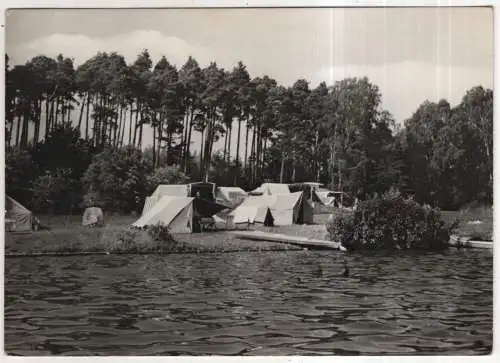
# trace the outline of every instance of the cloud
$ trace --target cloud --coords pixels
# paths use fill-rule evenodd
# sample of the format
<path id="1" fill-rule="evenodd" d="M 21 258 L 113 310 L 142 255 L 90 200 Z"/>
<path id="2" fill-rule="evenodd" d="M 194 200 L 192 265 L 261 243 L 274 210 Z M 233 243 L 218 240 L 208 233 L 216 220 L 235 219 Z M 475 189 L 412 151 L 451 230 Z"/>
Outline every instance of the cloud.
<path id="1" fill-rule="evenodd" d="M 389 110 L 399 122 L 411 116 L 420 104 L 425 100 L 438 101 L 444 97 L 453 105 L 459 104 L 467 89 L 479 85 L 489 88 L 493 88 L 493 69 L 487 69 L 480 67 L 470 67 L 454 65 L 447 66 L 415 61 L 403 61 L 405 62 L 388 63 L 381 65 L 359 65 L 323 67 L 316 74 L 311 86 L 315 86 L 323 79 L 328 85 L 347 77 L 368 77 L 370 81 L 378 86 L 382 95 L 383 107 Z"/>
<path id="2" fill-rule="evenodd" d="M 6 51 L 14 64 L 23 63 L 37 55 L 43 54 L 48 56 L 55 57 L 60 53 L 74 59 L 75 63 L 79 65 L 99 52 L 117 52 L 123 55 L 128 62 L 133 62 L 143 49 L 148 49 L 154 62 L 164 55 L 171 62 L 179 66 L 183 65 L 189 55 L 194 56 L 201 64 L 208 63 L 212 58 L 210 52 L 203 46 L 193 46 L 179 37 L 165 35 L 155 30 L 138 30 L 128 33 L 114 36 L 98 38 L 79 34 L 67 34 L 57 33 L 14 46 Z"/>

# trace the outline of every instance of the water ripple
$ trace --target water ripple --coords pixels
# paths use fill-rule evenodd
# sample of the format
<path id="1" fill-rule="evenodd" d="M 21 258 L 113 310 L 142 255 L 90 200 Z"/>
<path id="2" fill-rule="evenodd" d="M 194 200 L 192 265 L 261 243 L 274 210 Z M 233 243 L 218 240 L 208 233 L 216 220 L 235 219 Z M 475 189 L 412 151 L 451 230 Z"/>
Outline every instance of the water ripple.
<path id="1" fill-rule="evenodd" d="M 482 251 L 385 255 L 379 253 L 350 255 L 327 252 L 298 251 L 287 252 L 167 256 L 100 256 L 35 259 L 7 259 L 5 263 L 5 350 L 12 355 L 263 355 L 454 354 L 489 354 L 492 346 L 492 254 Z M 341 278 L 344 257 L 352 270 L 349 278 Z"/>

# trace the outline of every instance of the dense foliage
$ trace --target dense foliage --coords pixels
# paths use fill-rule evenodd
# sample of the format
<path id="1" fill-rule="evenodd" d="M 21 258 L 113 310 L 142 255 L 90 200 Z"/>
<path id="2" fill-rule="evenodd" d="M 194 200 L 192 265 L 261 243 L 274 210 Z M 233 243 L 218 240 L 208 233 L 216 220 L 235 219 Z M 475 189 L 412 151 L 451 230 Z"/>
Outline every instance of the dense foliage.
<path id="1" fill-rule="evenodd" d="M 317 181 L 363 199 L 395 187 L 419 202 L 450 209 L 472 202 L 491 203 L 493 186 L 493 92 L 480 86 L 467 90 L 461 103 L 453 107 L 444 99 L 436 103 L 426 101 L 399 127 L 389 112 L 381 108 L 382 96 L 378 88 L 366 78 L 347 78 L 328 87 L 324 82 L 312 89 L 306 80 L 300 79 L 287 88 L 268 76 L 252 78 L 241 61 L 231 70 L 223 69 L 213 62 L 203 68 L 191 56 L 179 70 L 164 57 L 155 64 L 145 49 L 131 65 L 118 53 L 99 53 L 76 68 L 72 60 L 61 55 L 54 59 L 40 55 L 21 65 L 9 66 L 6 55 L 6 192 L 33 209 L 57 213 L 68 213 L 91 203 L 122 212 L 135 210 L 158 181 L 184 182 L 205 179 L 221 184 L 252 188 L 267 180 L 288 183 L 307 181 Z M 145 143 L 146 132 L 153 134 L 152 145 Z"/>
<path id="2" fill-rule="evenodd" d="M 428 205 L 422 205 L 410 198 L 405 198 L 399 193 L 392 190 L 381 196 L 376 196 L 360 203 L 354 212 L 347 211 L 335 215 L 327 224 L 327 229 L 332 240 L 341 241 L 346 248 L 351 250 L 368 249 L 420 249 L 425 250 L 446 248 L 454 225 L 448 226 L 442 221 L 439 210 Z"/>

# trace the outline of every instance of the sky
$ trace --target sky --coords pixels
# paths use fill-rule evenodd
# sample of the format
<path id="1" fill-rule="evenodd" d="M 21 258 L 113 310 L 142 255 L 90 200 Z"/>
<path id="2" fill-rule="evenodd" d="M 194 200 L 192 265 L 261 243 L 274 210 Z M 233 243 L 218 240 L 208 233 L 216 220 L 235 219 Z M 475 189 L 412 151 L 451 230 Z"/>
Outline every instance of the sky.
<path id="1" fill-rule="evenodd" d="M 290 86 L 299 78 L 308 79 L 311 89 L 323 81 L 329 85 L 346 77 L 367 77 L 378 86 L 382 95 L 382 106 L 393 114 L 398 123 L 410 117 L 424 100 L 437 101 L 443 97 L 453 105 L 458 104 L 467 89 L 477 85 L 493 88 L 493 71 L 494 53 L 493 10 L 489 8 L 378 8 L 253 9 L 49 9 L 9 10 L 6 15 L 6 48 L 11 65 L 22 64 L 34 56 L 42 54 L 55 57 L 60 53 L 75 60 L 76 66 L 100 51 L 115 51 L 123 55 L 131 63 L 143 49 L 148 49 L 156 62 L 163 55 L 180 68 L 191 54 L 204 67 L 211 61 L 230 70 L 240 59 L 246 65 L 251 77 L 267 74 L 282 85 Z"/>

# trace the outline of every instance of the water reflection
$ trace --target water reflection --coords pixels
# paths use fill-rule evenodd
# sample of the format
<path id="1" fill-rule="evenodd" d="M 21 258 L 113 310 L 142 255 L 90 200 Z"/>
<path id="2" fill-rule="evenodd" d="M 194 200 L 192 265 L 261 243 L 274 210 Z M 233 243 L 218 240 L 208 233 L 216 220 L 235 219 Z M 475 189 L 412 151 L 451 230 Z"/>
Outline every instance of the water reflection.
<path id="1" fill-rule="evenodd" d="M 260 253 L 154 256 L 119 256 L 7 259 L 5 277 L 5 347 L 8 354 L 29 355 L 205 355 L 209 354 L 226 355 L 417 354 L 487 354 L 492 346 L 492 256 L 488 251 L 468 250 L 433 254 L 426 253 L 389 255 L 382 253 L 349 254 L 309 251 Z M 351 270 L 348 277 L 343 277 L 344 259 Z"/>

